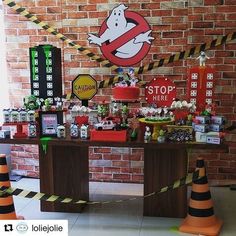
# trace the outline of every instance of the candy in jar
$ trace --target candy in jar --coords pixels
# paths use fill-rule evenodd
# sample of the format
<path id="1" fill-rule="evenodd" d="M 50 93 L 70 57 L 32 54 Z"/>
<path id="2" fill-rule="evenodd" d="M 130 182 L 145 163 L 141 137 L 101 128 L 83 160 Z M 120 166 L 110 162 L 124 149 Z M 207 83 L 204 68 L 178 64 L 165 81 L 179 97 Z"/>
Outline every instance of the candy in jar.
<path id="1" fill-rule="evenodd" d="M 66 137 L 65 126 L 63 125 L 58 125 L 57 128 L 57 138 L 65 138 Z"/>
<path id="2" fill-rule="evenodd" d="M 31 122 L 35 122 L 35 111 L 33 110 L 29 110 L 28 113 L 28 121 Z"/>
<path id="3" fill-rule="evenodd" d="M 10 118 L 11 116 L 11 122 L 15 122 L 13 123 L 18 122 L 19 122 L 19 111 L 18 113 L 17 109 L 13 109 L 11 112 Z"/>
<path id="4" fill-rule="evenodd" d="M 87 126 L 83 124 L 82 125 L 80 129 L 80 135 L 81 139 L 88 139 L 89 137 L 89 133 L 88 124 Z"/>
<path id="5" fill-rule="evenodd" d="M 33 138 L 37 137 L 37 133 L 36 124 L 32 122 L 28 124 L 28 136 L 29 138 Z"/>
<path id="6" fill-rule="evenodd" d="M 71 138 L 79 138 L 79 128 L 77 124 L 71 124 L 70 129 L 70 134 Z"/>
<path id="7" fill-rule="evenodd" d="M 10 121 L 10 109 L 3 109 L 3 122 L 5 123 L 9 123 Z"/>
<path id="8" fill-rule="evenodd" d="M 19 112 L 20 118 L 20 122 L 26 122 L 27 120 L 27 113 L 25 109 L 23 107 L 22 110 L 21 108 Z"/>

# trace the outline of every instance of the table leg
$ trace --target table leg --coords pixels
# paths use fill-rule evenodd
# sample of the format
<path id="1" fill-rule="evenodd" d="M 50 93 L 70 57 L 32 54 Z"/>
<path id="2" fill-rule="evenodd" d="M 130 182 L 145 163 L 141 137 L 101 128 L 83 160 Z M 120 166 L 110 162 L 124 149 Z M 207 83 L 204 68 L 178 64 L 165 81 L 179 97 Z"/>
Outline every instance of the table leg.
<path id="1" fill-rule="evenodd" d="M 163 187 L 167 185 L 172 184 L 176 180 L 186 175 L 187 165 L 187 153 L 186 149 L 164 149 L 150 148 L 144 148 L 144 194 L 146 195 L 153 192 L 159 191 Z M 187 212 L 187 187 L 185 186 L 162 194 L 153 196 L 144 199 L 144 215 L 147 216 L 174 217 L 185 217 Z"/>
<path id="2" fill-rule="evenodd" d="M 88 147 L 82 147 L 72 146 L 68 147 L 62 146 L 54 146 L 49 144 L 46 156 L 40 146 L 40 191 L 45 193 L 68 197 L 72 198 L 76 200 L 89 200 L 89 181 L 88 158 Z M 57 203 L 51 203 L 43 201 L 41 203 L 41 211 L 70 212 L 81 212 L 84 206 L 82 205 L 69 204 Z"/>

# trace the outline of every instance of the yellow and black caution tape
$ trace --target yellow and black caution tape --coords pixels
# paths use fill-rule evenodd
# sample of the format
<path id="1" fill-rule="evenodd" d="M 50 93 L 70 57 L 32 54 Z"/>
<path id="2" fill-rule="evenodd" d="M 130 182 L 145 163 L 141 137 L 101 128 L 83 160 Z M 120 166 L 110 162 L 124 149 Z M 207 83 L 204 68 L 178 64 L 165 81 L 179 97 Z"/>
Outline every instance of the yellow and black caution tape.
<path id="1" fill-rule="evenodd" d="M 198 55 L 201 51 L 204 51 L 212 49 L 216 47 L 230 42 L 236 39 L 236 32 L 233 32 L 223 36 L 219 36 L 215 39 L 209 42 L 201 44 L 193 47 L 187 50 L 185 50 L 161 59 L 157 61 L 149 63 L 149 64 L 136 68 L 134 72 L 137 76 L 137 74 L 142 74 L 148 71 L 150 71 L 156 68 L 161 67 L 170 63 L 176 62 L 182 60 L 184 60 L 192 56 Z M 98 88 L 105 88 L 112 84 L 116 83 L 118 79 L 117 76 L 116 77 L 107 79 L 100 82 Z M 147 84 L 143 81 L 138 82 L 141 86 Z"/>
<path id="2" fill-rule="evenodd" d="M 86 48 L 78 44 L 64 35 L 59 32 L 55 29 L 44 22 L 39 20 L 34 14 L 32 14 L 24 8 L 17 4 L 13 1 L 9 0 L 3 0 L 4 3 L 21 15 L 25 17 L 45 30 L 71 46 L 76 49 L 81 53 L 98 62 L 101 63 L 102 66 L 110 68 L 115 71 L 119 68 L 117 66 L 113 64 L 109 61 L 93 53 L 93 52 Z"/>
<path id="3" fill-rule="evenodd" d="M 202 51 L 205 51 L 232 41 L 232 40 L 236 39 L 236 32 L 233 32 L 223 36 L 219 36 L 215 39 L 211 41 L 193 47 L 187 50 L 185 50 L 154 62 L 154 61 L 146 65 L 135 68 L 134 74 L 142 74 L 148 71 L 150 71 L 156 68 L 161 67 L 170 63 L 177 62 L 177 61 L 187 59 L 187 58 L 198 54 Z M 76 43 L 72 40 L 68 38 L 64 35 L 60 33 L 55 29 L 44 22 L 39 20 L 36 16 L 30 13 L 22 7 L 17 4 L 13 1 L 9 0 L 3 0 L 3 2 L 20 14 L 41 27 L 48 32 L 54 35 L 58 38 L 64 42 L 77 49 L 81 53 L 98 62 L 103 66 L 111 69 L 112 70 L 117 72 L 118 67 L 109 61 L 95 54 L 88 49 Z M 119 77 L 116 76 L 99 82 L 98 88 L 105 88 L 117 82 Z M 139 81 L 139 85 L 145 85 L 145 81 Z"/>
<path id="4" fill-rule="evenodd" d="M 71 204 L 88 204 L 86 205 L 102 204 L 119 203 L 123 202 L 136 200 L 142 198 L 146 198 L 170 191 L 178 188 L 182 186 L 187 185 L 203 177 L 199 175 L 199 171 L 196 171 L 176 181 L 172 184 L 164 187 L 159 191 L 153 192 L 146 195 L 145 196 L 135 197 L 125 199 L 109 201 L 91 201 L 93 202 L 82 200 L 75 200 L 71 198 L 58 196 L 57 195 L 53 195 L 42 193 L 32 191 L 28 191 L 23 189 L 9 187 L 3 186 L 0 187 L 0 197 L 10 196 L 8 195 L 18 196 L 31 199 L 52 202 Z"/>

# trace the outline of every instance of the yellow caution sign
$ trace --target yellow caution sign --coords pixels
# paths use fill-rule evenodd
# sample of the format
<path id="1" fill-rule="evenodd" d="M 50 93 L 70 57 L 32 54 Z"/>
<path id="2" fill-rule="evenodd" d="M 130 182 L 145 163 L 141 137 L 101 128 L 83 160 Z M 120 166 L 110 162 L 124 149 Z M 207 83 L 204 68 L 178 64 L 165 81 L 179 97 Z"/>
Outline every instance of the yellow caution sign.
<path id="1" fill-rule="evenodd" d="M 72 92 L 78 99 L 83 100 L 88 100 L 92 99 L 97 92 L 97 83 L 95 79 L 91 76 L 87 74 L 80 74 L 73 80 L 72 85 Z"/>

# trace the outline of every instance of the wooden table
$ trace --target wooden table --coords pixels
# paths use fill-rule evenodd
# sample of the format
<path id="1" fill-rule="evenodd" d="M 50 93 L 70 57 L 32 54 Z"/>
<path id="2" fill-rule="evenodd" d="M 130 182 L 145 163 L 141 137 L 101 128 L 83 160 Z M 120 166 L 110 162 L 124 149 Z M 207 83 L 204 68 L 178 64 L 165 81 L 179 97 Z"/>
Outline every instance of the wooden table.
<path id="1" fill-rule="evenodd" d="M 71 197 L 77 199 L 89 200 L 89 147 L 94 146 L 144 148 L 144 195 L 152 192 L 157 191 L 161 188 L 186 175 L 188 162 L 187 149 L 211 149 L 215 150 L 223 149 L 227 152 L 228 148 L 226 144 L 218 145 L 190 143 L 186 144 L 165 143 L 161 144 L 154 142 L 146 143 L 137 141 L 133 142 L 101 142 L 85 140 L 73 140 L 69 138 L 61 140 L 55 139 L 51 140 L 48 145 L 48 149 L 46 155 L 43 151 L 39 139 L 1 139 L 0 143 L 19 144 L 31 144 L 39 145 L 40 188 L 40 191 L 45 193 Z M 149 197 L 144 199 L 143 215 L 148 216 L 175 217 L 185 217 L 187 212 L 187 187 L 186 186 L 155 196 Z M 41 201 L 41 210 L 53 212 L 82 212 L 82 205 L 52 203 Z"/>

